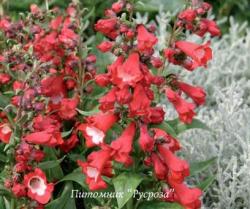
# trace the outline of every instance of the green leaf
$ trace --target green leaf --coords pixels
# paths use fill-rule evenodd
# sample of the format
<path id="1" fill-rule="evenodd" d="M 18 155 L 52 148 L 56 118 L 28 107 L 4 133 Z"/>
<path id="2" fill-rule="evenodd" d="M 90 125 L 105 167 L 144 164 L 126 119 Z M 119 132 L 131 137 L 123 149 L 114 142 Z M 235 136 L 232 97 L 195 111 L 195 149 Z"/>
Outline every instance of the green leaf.
<path id="1" fill-rule="evenodd" d="M 209 131 L 211 131 L 211 130 L 206 124 L 201 121 L 197 119 L 193 119 L 192 123 L 190 124 L 186 124 L 180 121 L 178 120 L 180 119 L 174 119 L 176 120 L 167 121 L 168 124 L 172 127 L 173 127 L 177 135 L 179 135 L 179 134 L 191 129 L 201 129 Z"/>
<path id="2" fill-rule="evenodd" d="M 62 138 L 68 137 L 72 132 L 73 130 L 73 128 L 68 131 L 62 132 L 61 134 Z"/>
<path id="3" fill-rule="evenodd" d="M 6 156 L 2 154 L 0 154 L 0 161 L 3 162 L 7 162 L 7 160 L 8 160 Z"/>
<path id="4" fill-rule="evenodd" d="M 11 208 L 10 201 L 10 200 L 5 197 L 0 195 L 0 208 L 3 209 L 10 209 Z"/>
<path id="5" fill-rule="evenodd" d="M 90 116 L 99 112 L 99 108 L 97 105 L 93 110 L 89 111 L 85 111 L 78 109 L 76 109 L 81 115 L 86 116 Z"/>
<path id="6" fill-rule="evenodd" d="M 64 159 L 66 156 L 62 157 L 62 158 L 58 160 L 54 160 L 42 162 L 38 164 L 38 168 L 39 167 L 43 170 L 51 169 L 56 167 L 60 165 L 60 164 Z"/>
<path id="7" fill-rule="evenodd" d="M 9 98 L 5 96 L 1 93 L 0 94 L 0 106 L 1 108 L 5 108 L 9 103 Z"/>
<path id="8" fill-rule="evenodd" d="M 210 159 L 205 161 L 191 163 L 190 168 L 190 172 L 191 176 L 195 175 L 205 170 L 213 164 L 214 164 L 217 159 L 217 157 L 214 157 Z"/>
<path id="9" fill-rule="evenodd" d="M 196 186 L 199 187 L 201 190 L 206 191 L 212 184 L 216 178 L 214 177 L 216 176 L 210 176 L 208 177 L 203 181 Z"/>
<path id="10" fill-rule="evenodd" d="M 94 15 L 95 11 L 95 7 L 93 7 L 86 15 L 85 13 L 83 20 L 82 18 L 82 22 L 84 22 L 90 18 L 90 17 Z"/>
<path id="11" fill-rule="evenodd" d="M 37 0 L 23 0 L 22 2 L 14 1 L 9 1 L 8 3 L 9 11 L 27 11 L 29 7 L 29 5 L 33 3 L 35 4 L 39 4 L 39 1 Z"/>
<path id="12" fill-rule="evenodd" d="M 162 122 L 161 124 L 153 125 L 152 124 L 152 128 L 157 128 L 161 129 L 165 131 L 172 136 L 175 137 L 177 136 L 177 134 L 174 128 L 167 122 Z"/>
<path id="13" fill-rule="evenodd" d="M 58 164 L 57 162 L 57 165 L 55 167 L 47 169 L 45 169 L 46 175 L 48 179 L 48 181 L 52 181 L 57 180 L 63 178 L 64 175 L 62 169 L 59 162 Z M 58 158 L 54 149 L 53 148 L 45 147 L 44 151 L 45 151 L 46 156 L 46 160 L 49 161 L 57 161 L 58 159 Z"/>
<path id="14" fill-rule="evenodd" d="M 158 12 L 160 8 L 166 11 L 173 11 L 182 9 L 185 4 L 185 1 L 183 0 L 174 0 L 176 1 L 168 0 L 143 0 L 144 4 L 138 4 L 136 5 L 136 9 L 140 11 L 153 12 Z"/>
<path id="15" fill-rule="evenodd" d="M 71 198 L 73 187 L 72 183 L 68 182 L 67 182 L 64 187 L 63 191 L 59 198 L 56 199 L 51 202 L 45 206 L 45 209 L 76 209 L 75 202 L 74 198 Z"/>
<path id="16" fill-rule="evenodd" d="M 4 200 L 2 196 L 0 194 L 0 209 L 6 209 Z"/>
<path id="17" fill-rule="evenodd" d="M 183 209 L 179 204 L 173 203 L 169 203 L 156 201 L 146 202 L 147 201 L 143 202 L 143 203 L 139 205 L 138 209 Z"/>
<path id="18" fill-rule="evenodd" d="M 125 173 L 121 174 L 112 180 L 114 185 L 115 191 L 117 194 L 121 194 L 122 195 L 117 195 L 117 199 L 118 207 L 119 209 L 123 207 L 129 200 L 133 195 L 135 190 L 141 182 L 142 181 L 142 177 L 138 176 L 140 175 L 129 173 Z"/>
<path id="19" fill-rule="evenodd" d="M 4 196 L 10 198 L 12 197 L 12 193 L 4 187 L 5 186 L 0 185 L 0 196 Z"/>
<path id="20" fill-rule="evenodd" d="M 97 60 L 96 64 L 98 71 L 98 73 L 104 73 L 106 70 L 106 66 L 113 62 L 114 56 L 110 53 L 102 53 L 95 47 L 104 40 L 104 36 L 100 33 L 97 33 L 95 37 L 95 41 L 94 41 L 92 46 L 93 48 L 92 52 L 97 56 Z"/>
<path id="21" fill-rule="evenodd" d="M 83 188 L 88 189 L 88 187 L 85 183 L 85 175 L 82 173 L 81 168 L 79 168 L 75 170 L 71 173 L 67 175 L 59 181 L 57 183 L 63 182 L 66 181 L 72 181 L 77 183 L 83 187 Z"/>

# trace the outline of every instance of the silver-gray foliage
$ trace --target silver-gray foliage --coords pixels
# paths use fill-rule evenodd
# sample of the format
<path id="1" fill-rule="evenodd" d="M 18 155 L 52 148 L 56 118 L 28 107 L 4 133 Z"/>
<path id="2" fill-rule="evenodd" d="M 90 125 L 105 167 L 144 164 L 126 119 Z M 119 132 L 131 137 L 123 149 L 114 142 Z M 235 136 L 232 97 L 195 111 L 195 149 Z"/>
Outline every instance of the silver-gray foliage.
<path id="1" fill-rule="evenodd" d="M 204 86 L 208 93 L 207 105 L 198 111 L 198 117 L 212 128 L 213 133 L 201 131 L 191 131 L 182 135 L 183 143 L 186 148 L 185 151 L 187 156 L 191 161 L 205 159 L 215 156 L 218 156 L 217 167 L 216 181 L 206 195 L 204 199 L 204 204 L 206 208 L 221 209 L 231 209 L 250 208 L 250 93 L 250 35 L 250 30 L 246 29 L 246 25 L 240 25 L 236 23 L 231 19 L 231 26 L 229 34 L 224 35 L 221 39 L 213 41 L 212 46 L 214 55 L 212 61 L 207 69 L 200 69 L 190 74 L 185 72 L 181 73 L 183 79 L 196 85 Z"/>

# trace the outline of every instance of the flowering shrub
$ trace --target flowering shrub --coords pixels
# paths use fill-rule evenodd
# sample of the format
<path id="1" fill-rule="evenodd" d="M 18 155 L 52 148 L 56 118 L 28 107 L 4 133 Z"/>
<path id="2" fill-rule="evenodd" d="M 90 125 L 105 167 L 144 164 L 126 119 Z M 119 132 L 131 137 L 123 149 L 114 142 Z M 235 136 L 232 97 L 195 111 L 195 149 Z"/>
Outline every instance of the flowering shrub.
<path id="1" fill-rule="evenodd" d="M 185 151 L 185 159 L 193 161 L 210 158 L 217 155 L 216 163 L 213 169 L 209 169 L 206 175 L 214 175 L 214 169 L 218 170 L 217 171 L 213 185 L 204 193 L 203 198 L 204 208 L 223 209 L 248 208 L 250 204 L 249 199 L 250 189 L 249 174 L 249 154 L 250 124 L 247 122 L 250 118 L 249 97 L 249 68 L 250 64 L 249 60 L 250 38 L 250 32 L 247 28 L 247 24 L 239 24 L 231 19 L 230 34 L 224 34 L 220 39 L 212 41 L 212 46 L 214 53 L 214 58 L 209 65 L 209 73 L 200 71 L 196 71 L 191 75 L 182 71 L 182 77 L 193 83 L 203 85 L 208 92 L 206 106 L 197 112 L 197 117 L 208 124 L 212 132 L 193 130 L 185 133 L 181 136 L 184 147 L 186 147 Z M 168 117 L 174 117 L 174 115 L 170 116 L 170 111 Z M 188 37 L 193 40 L 194 37 Z"/>
<path id="2" fill-rule="evenodd" d="M 212 8 L 208 3 L 187 2 L 186 8 L 173 19 L 171 34 L 167 39 L 163 50 L 158 51 L 155 47 L 158 41 L 155 33 L 156 25 L 137 24 L 134 18 L 135 2 L 122 0 L 113 4 L 111 8 L 105 11 L 105 17 L 97 21 L 94 27 L 97 32 L 102 34 L 105 38 L 97 47 L 100 52 L 112 54 L 114 59 L 105 72 L 100 73 L 96 66 L 96 56 L 90 53 L 87 43 L 88 39 L 85 30 L 88 26 L 87 15 L 76 1 L 70 4 L 65 13 L 56 8 L 44 11 L 35 5 L 31 5 L 31 12 L 25 17 L 13 23 L 8 17 L 1 18 L 0 22 L 2 47 L 0 59 L 1 65 L 0 81 L 1 85 L 1 119 L 0 130 L 2 171 L 1 175 L 2 183 L 0 190 L 3 196 L 0 200 L 3 208 L 37 208 L 107 208 L 180 208 L 193 209 L 200 208 L 203 184 L 198 187 L 189 187 L 184 181 L 190 174 L 189 163 L 176 154 L 182 148 L 176 137 L 180 130 L 203 127 L 207 128 L 203 123 L 194 119 L 196 107 L 204 105 L 206 94 L 202 87 L 193 86 L 181 80 L 179 76 L 169 71 L 169 63 L 183 67 L 186 71 L 193 71 L 200 67 L 206 67 L 212 56 L 210 41 L 200 44 L 185 40 L 185 31 L 189 31 L 201 37 L 208 33 L 212 36 L 220 36 L 220 31 L 215 22 L 206 18 L 206 14 Z M 176 110 L 180 118 L 173 121 L 165 121 L 165 112 L 159 104 L 163 96 Z M 94 192 L 94 196 L 80 201 L 78 191 Z M 115 191 L 115 199 L 109 195 Z"/>

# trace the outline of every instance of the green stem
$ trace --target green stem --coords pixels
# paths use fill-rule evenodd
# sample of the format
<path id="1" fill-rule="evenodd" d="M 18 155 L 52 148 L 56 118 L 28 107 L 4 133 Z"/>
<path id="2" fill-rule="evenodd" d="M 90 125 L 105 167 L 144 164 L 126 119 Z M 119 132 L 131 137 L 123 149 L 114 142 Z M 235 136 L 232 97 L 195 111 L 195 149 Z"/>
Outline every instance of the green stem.
<path id="1" fill-rule="evenodd" d="M 134 209 L 133 204 L 133 198 L 130 198 L 126 205 L 126 209 Z"/>
<path id="2" fill-rule="evenodd" d="M 4 16 L 4 10 L 3 3 L 0 3 L 0 15 L 1 17 Z"/>
<path id="3" fill-rule="evenodd" d="M 78 45 L 78 51 L 80 59 L 78 65 L 78 79 L 77 83 L 78 89 L 78 93 L 80 97 L 80 103 L 79 105 L 80 109 L 85 109 L 83 108 L 84 104 L 83 100 L 84 98 L 84 92 L 85 82 L 84 84 L 85 78 L 85 65 L 84 67 L 81 61 L 87 57 L 82 56 L 85 54 L 84 51 L 85 50 L 87 50 L 87 47 L 83 44 L 84 40 L 83 41 L 84 33 L 84 29 L 82 21 L 80 24 L 80 28 L 79 35 L 80 37 Z M 80 19 L 82 19 L 82 16 L 79 3 L 78 1 L 74 1 L 77 3 L 78 17 Z"/>
<path id="4" fill-rule="evenodd" d="M 49 11 L 49 5 L 48 0 L 45 0 L 46 11 Z"/>
<path id="5" fill-rule="evenodd" d="M 12 197 L 10 205 L 10 209 L 16 209 L 15 204 L 15 199 L 13 198 Z"/>

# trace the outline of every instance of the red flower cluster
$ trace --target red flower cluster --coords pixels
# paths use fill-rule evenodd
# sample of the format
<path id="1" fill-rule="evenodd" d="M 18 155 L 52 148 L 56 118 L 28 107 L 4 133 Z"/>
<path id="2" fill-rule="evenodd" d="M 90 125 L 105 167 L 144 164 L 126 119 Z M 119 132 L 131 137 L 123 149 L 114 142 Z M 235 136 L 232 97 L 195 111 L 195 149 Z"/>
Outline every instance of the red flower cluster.
<path id="1" fill-rule="evenodd" d="M 165 58 L 171 63 L 176 65 L 180 65 L 187 69 L 187 70 L 192 71 L 198 67 L 207 66 L 207 62 L 212 59 L 212 51 L 210 47 L 210 41 L 202 45 L 196 44 L 191 42 L 183 41 L 177 41 L 164 51 Z M 183 29 L 189 30 L 198 35 L 202 37 L 208 32 L 213 36 L 220 36 L 221 33 L 218 27 L 214 21 L 202 17 L 211 9 L 211 5 L 204 2 L 199 7 L 195 8 L 189 8 L 181 12 L 178 16 L 178 20 L 177 24 L 176 24 L 178 28 Z"/>
<path id="2" fill-rule="evenodd" d="M 9 143 L 12 132 L 12 131 L 8 123 L 0 123 L 0 140 L 5 143 L 7 143 L 5 144 Z"/>
<path id="3" fill-rule="evenodd" d="M 150 68 L 160 68 L 164 67 L 164 58 L 153 56 L 154 52 L 154 47 L 158 41 L 156 37 L 145 25 L 128 24 L 119 17 L 118 13 L 109 9 L 106 13 L 106 18 L 98 21 L 95 28 L 99 32 L 105 36 L 110 40 L 105 40 L 96 47 L 103 53 L 110 52 L 117 56 L 116 60 L 112 64 L 107 67 L 107 73 L 96 75 L 95 80 L 97 85 L 104 87 L 108 87 L 109 91 L 99 99 L 100 106 L 100 110 L 107 114 L 114 113 L 120 118 L 131 121 L 121 135 L 109 144 L 104 142 L 106 132 L 96 126 L 91 128 L 91 123 L 85 124 L 81 124 L 79 128 L 83 133 L 87 139 L 86 144 L 91 146 L 96 145 L 101 149 L 90 154 L 86 162 L 78 162 L 84 172 L 88 177 L 86 181 L 92 190 L 106 188 L 106 185 L 101 176 L 112 176 L 111 160 L 130 166 L 133 162 L 132 157 L 136 127 L 140 127 L 139 147 L 149 156 L 144 160 L 146 166 L 152 166 L 157 179 L 165 181 L 174 191 L 171 201 L 178 202 L 188 209 L 195 209 L 200 207 L 201 203 L 199 199 L 202 193 L 200 189 L 189 189 L 184 182 L 185 177 L 189 176 L 189 166 L 187 162 L 177 157 L 174 153 L 180 149 L 180 143 L 169 134 L 162 130 L 155 128 L 150 128 L 152 124 L 162 123 L 165 114 L 162 108 L 155 106 L 154 100 L 156 91 L 152 91 L 154 86 L 160 94 L 164 89 L 167 98 L 173 104 L 179 115 L 180 120 L 185 123 L 191 123 L 195 113 L 195 106 L 204 104 L 206 93 L 201 87 L 195 87 L 180 81 L 177 76 L 169 75 L 167 80 L 159 74 L 156 76 Z M 201 66 L 206 66 L 208 62 L 212 57 L 212 51 L 208 43 L 203 45 L 199 45 L 195 43 L 179 40 L 175 37 L 170 44 L 171 48 L 164 49 L 165 58 L 171 63 L 180 65 L 191 71 Z M 216 33 L 210 20 L 204 19 L 198 21 L 198 16 L 206 14 L 208 4 L 203 3 L 202 7 L 205 11 L 202 13 L 200 8 L 187 9 L 179 14 L 179 20 L 177 23 L 178 30 L 183 28 L 191 30 L 188 24 L 196 25 L 192 22 L 196 20 L 196 24 L 201 24 L 208 23 L 206 31 L 202 30 L 204 33 L 209 32 L 213 35 L 219 35 L 219 31 Z M 194 103 L 187 102 L 181 96 L 181 91 L 192 99 Z M 103 155 L 99 159 L 99 163 L 93 160 L 93 155 Z M 122 45 L 118 45 L 116 41 L 119 36 L 119 42 L 122 38 Z M 195 33 L 201 35 L 201 31 L 196 28 Z M 109 127 L 118 121 L 113 120 Z M 123 9 L 130 7 L 123 4 Z"/>
<path id="4" fill-rule="evenodd" d="M 54 183 L 48 183 L 44 172 L 38 168 L 38 163 L 44 160 L 46 151 L 45 147 L 56 150 L 61 155 L 78 149 L 87 156 L 82 160 L 74 160 L 81 167 L 90 190 L 98 190 L 108 188 L 107 178 L 111 178 L 121 171 L 115 165 L 121 165 L 128 171 L 135 163 L 144 169 L 133 166 L 135 170 L 151 169 L 156 181 L 162 181 L 168 188 L 159 188 L 166 192 L 170 189 L 172 195 L 162 201 L 179 202 L 185 209 L 199 209 L 201 204 L 200 199 L 202 192 L 197 188 L 189 188 L 185 183 L 185 178 L 190 175 L 189 164 L 184 160 L 178 157 L 177 151 L 181 149 L 180 142 L 166 131 L 158 128 L 165 118 L 165 112 L 159 104 L 162 93 L 174 107 L 178 113 L 181 122 L 191 124 L 195 114 L 195 107 L 205 103 L 206 93 L 201 87 L 196 87 L 184 82 L 175 74 L 169 74 L 166 70 L 166 62 L 182 66 L 191 72 L 199 67 L 205 67 L 212 58 L 212 52 L 209 42 L 201 45 L 183 40 L 181 34 L 183 30 L 188 30 L 202 37 L 207 32 L 214 36 L 219 36 L 220 32 L 215 22 L 204 18 L 211 5 L 203 2 L 199 7 L 193 6 L 181 12 L 173 28 L 173 32 L 168 45 L 163 51 L 156 53 L 156 47 L 158 40 L 154 33 L 155 27 L 136 23 L 133 19 L 133 5 L 125 0 L 120 0 L 105 11 L 105 17 L 95 24 L 95 30 L 106 37 L 97 47 L 102 53 L 112 53 L 115 58 L 107 68 L 105 73 L 97 74 L 95 66 L 96 56 L 82 52 L 83 38 L 81 32 L 82 23 L 80 17 L 81 12 L 76 4 L 70 4 L 64 15 L 57 9 L 50 10 L 50 16 L 35 5 L 31 5 L 31 13 L 28 21 L 11 22 L 9 18 L 0 18 L 0 28 L 8 39 L 12 39 L 14 43 L 19 43 L 18 47 L 10 47 L 1 51 L 0 62 L 0 90 L 11 89 L 11 107 L 6 107 L 0 114 L 0 141 L 13 147 L 14 159 L 4 185 L 18 197 L 28 197 L 28 208 L 42 209 L 50 201 L 54 187 Z M 107 91 L 97 100 L 89 102 L 88 98 L 95 89 L 101 87 Z M 98 102 L 99 112 L 92 114 L 84 110 L 93 108 Z M 190 98 L 192 102 L 184 99 L 183 94 Z"/>
<path id="5" fill-rule="evenodd" d="M 16 197 L 22 197 L 29 196 L 32 200 L 37 201 L 33 204 L 35 204 L 37 208 L 41 208 L 44 204 L 48 203 L 52 195 L 54 187 L 54 183 L 47 183 L 47 179 L 44 173 L 41 169 L 37 168 L 33 168 L 34 163 L 39 163 L 45 158 L 45 154 L 42 150 L 34 148 L 35 147 L 24 142 L 22 142 L 16 150 L 15 155 L 15 159 L 16 163 L 13 169 L 12 174 L 10 179 L 5 179 L 5 186 L 11 189 L 13 193 Z M 23 180 L 22 178 L 23 175 Z"/>
<path id="6" fill-rule="evenodd" d="M 18 197 L 29 197 L 31 201 L 29 208 L 34 208 L 41 209 L 51 199 L 53 188 L 53 184 L 48 184 L 45 175 L 42 170 L 36 168 L 38 162 L 42 161 L 45 155 L 41 146 L 56 147 L 60 148 L 64 152 L 69 152 L 77 145 L 79 141 L 76 128 L 78 122 L 77 118 L 78 114 L 77 109 L 81 99 L 80 97 L 85 90 L 83 87 L 84 82 L 92 79 L 95 74 L 95 63 L 96 59 L 94 55 L 89 55 L 82 60 L 78 52 L 79 43 L 82 41 L 78 34 L 80 24 L 76 5 L 70 4 L 65 15 L 57 9 L 51 10 L 51 17 L 46 16 L 46 12 L 42 10 L 35 5 L 31 5 L 31 17 L 30 21 L 22 22 L 11 22 L 9 18 L 4 18 L 0 20 L 0 28 L 4 33 L 6 37 L 20 44 L 20 50 L 13 50 L 13 48 L 7 48 L 1 53 L 0 60 L 1 71 L 0 76 L 0 87 L 4 89 L 8 88 L 13 92 L 11 102 L 14 107 L 13 115 L 15 114 L 11 125 L 9 120 L 10 116 L 1 111 L 0 136 L 0 140 L 6 144 L 10 143 L 11 137 L 20 139 L 20 144 L 16 149 L 15 164 L 10 174 L 13 178 L 6 180 L 6 185 Z M 72 131 L 64 139 L 62 133 L 64 130 L 63 122 L 68 122 L 72 124 Z M 14 137 L 14 130 L 20 130 L 20 135 Z M 49 22 L 48 27 L 43 21 Z M 85 69 L 87 77 L 83 72 Z"/>
<path id="7" fill-rule="evenodd" d="M 205 2 L 202 3 L 202 4 L 195 6 L 195 4 L 193 8 L 189 8 L 181 12 L 178 16 L 179 21 L 178 19 L 177 25 L 193 32 L 198 35 L 202 37 L 208 32 L 213 36 L 220 36 L 221 34 L 220 30 L 217 25 L 215 21 L 204 18 L 204 17 L 211 8 L 211 5 Z"/>

